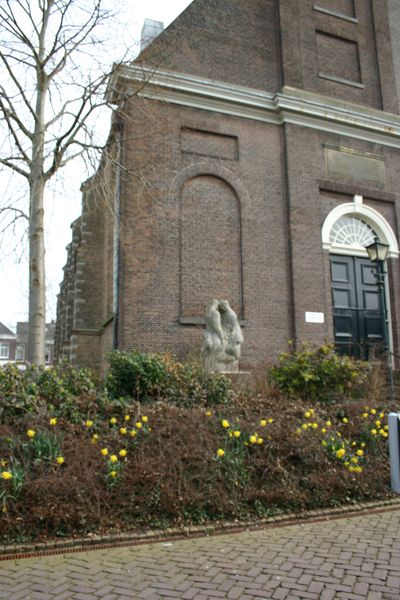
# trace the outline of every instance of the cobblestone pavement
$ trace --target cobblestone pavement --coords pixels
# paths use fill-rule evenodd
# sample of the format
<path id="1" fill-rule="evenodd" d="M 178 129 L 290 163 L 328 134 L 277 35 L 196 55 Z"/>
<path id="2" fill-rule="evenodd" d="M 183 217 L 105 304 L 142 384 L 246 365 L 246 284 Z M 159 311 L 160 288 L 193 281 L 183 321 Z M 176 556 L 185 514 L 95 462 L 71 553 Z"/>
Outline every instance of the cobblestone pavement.
<path id="1" fill-rule="evenodd" d="M 132 599 L 157 600 L 172 598 L 184 600 L 204 600 L 222 598 L 230 600 L 297 600 L 301 599 L 336 600 L 400 600 L 400 509 L 320 522 L 290 525 L 211 537 L 80 552 L 0 562 L 0 598 L 7 600 L 124 600 Z"/>

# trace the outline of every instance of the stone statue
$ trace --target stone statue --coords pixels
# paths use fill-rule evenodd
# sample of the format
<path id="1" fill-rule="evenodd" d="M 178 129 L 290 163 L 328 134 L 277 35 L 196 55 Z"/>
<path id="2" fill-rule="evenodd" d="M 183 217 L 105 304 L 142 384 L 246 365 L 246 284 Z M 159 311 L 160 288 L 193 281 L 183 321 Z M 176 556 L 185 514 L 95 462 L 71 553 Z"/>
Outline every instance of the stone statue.
<path id="1" fill-rule="evenodd" d="M 207 308 L 205 315 L 205 321 L 206 327 L 203 333 L 203 342 L 201 353 L 203 365 L 206 371 L 211 372 L 238 372 L 238 364 L 241 352 L 241 345 L 243 341 L 243 337 L 240 325 L 236 314 L 230 306 L 228 301 L 215 299 L 210 302 Z"/>

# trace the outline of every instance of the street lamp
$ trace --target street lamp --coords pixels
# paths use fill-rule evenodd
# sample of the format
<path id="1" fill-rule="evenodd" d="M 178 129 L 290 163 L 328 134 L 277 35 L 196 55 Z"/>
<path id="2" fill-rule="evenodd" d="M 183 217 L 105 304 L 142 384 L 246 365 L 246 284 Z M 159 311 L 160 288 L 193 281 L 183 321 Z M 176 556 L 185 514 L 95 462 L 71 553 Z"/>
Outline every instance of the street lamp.
<path id="1" fill-rule="evenodd" d="M 365 248 L 368 253 L 369 258 L 371 262 L 376 263 L 377 267 L 375 275 L 377 282 L 378 289 L 380 297 L 380 305 L 381 319 L 383 327 L 383 335 L 384 351 L 386 355 L 389 387 L 390 394 L 392 401 L 394 398 L 393 376 L 392 365 L 389 348 L 389 341 L 388 320 L 386 307 L 384 286 L 385 282 L 385 274 L 384 265 L 389 249 L 389 245 L 382 242 L 375 236 L 374 242 Z"/>

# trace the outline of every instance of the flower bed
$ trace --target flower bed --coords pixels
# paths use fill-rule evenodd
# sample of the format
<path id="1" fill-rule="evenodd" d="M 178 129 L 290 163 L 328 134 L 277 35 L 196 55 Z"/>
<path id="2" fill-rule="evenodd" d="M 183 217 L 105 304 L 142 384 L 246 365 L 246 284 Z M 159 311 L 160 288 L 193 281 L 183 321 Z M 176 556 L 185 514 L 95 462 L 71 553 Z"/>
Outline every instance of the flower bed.
<path id="1" fill-rule="evenodd" d="M 390 406 L 385 402 L 368 406 L 362 401 L 345 401 L 329 406 L 311 405 L 299 400 L 288 401 L 277 392 L 268 396 L 244 396 L 231 401 L 230 405 L 182 407 L 161 401 L 146 406 L 134 401 L 130 406 L 102 405 L 95 409 L 95 402 L 80 422 L 55 415 L 54 409 L 41 405 L 3 423 L 0 428 L 0 538 L 3 543 L 58 536 L 146 527 L 163 527 L 225 519 L 247 519 L 296 510 L 327 507 L 364 500 L 390 498 L 386 416 Z"/>
<path id="2" fill-rule="evenodd" d="M 64 364 L 47 370 L 32 367 L 23 372 L 11 365 L 0 369 L 0 542 L 5 543 L 38 540 L 55 537 L 207 523 L 220 520 L 239 521 L 309 509 L 325 508 L 368 500 L 384 500 L 392 496 L 389 479 L 387 413 L 397 408 L 388 402 L 383 371 L 335 354 L 327 344 L 317 348 L 306 345 L 294 352 L 282 354 L 266 379 L 265 368 L 254 389 L 234 394 L 226 377 L 206 375 L 196 363 L 180 364 L 167 355 L 147 355 L 137 352 L 112 354 L 104 382 L 95 380 L 89 371 Z"/>

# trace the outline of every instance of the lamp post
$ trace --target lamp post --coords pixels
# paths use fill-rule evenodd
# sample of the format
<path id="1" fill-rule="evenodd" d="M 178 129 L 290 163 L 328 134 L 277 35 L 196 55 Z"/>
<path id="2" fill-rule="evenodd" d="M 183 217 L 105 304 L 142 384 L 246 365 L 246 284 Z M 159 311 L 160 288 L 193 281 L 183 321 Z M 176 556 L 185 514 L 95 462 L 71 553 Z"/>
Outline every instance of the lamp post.
<path id="1" fill-rule="evenodd" d="M 385 274 L 384 265 L 389 249 L 389 245 L 381 242 L 376 236 L 374 242 L 365 248 L 368 253 L 369 258 L 371 262 L 377 264 L 377 269 L 375 274 L 380 298 L 380 310 L 383 329 L 383 337 L 384 351 L 386 355 L 387 365 L 387 372 L 390 396 L 392 401 L 394 398 L 394 394 L 393 375 L 389 344 L 389 338 L 388 321 L 385 297 L 385 292 L 384 288 L 385 282 Z"/>

